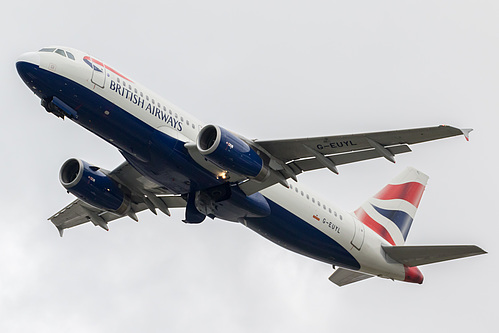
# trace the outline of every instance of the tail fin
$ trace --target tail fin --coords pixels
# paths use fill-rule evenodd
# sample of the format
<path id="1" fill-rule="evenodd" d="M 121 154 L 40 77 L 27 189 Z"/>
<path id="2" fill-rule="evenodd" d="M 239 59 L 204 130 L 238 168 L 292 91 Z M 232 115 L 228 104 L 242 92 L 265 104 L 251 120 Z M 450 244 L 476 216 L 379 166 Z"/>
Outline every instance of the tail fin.
<path id="1" fill-rule="evenodd" d="M 413 168 L 409 167 L 396 177 L 378 193 L 369 199 L 360 207 L 355 212 L 356 217 L 367 226 L 380 235 L 392 245 L 400 245 L 404 244 L 410 229 L 429 177 L 423 173 Z"/>

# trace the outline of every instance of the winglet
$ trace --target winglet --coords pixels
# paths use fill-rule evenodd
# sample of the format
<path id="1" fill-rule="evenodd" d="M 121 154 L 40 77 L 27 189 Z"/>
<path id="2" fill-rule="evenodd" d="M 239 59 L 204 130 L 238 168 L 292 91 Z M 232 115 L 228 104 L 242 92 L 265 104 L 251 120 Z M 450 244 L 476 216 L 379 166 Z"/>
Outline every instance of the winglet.
<path id="1" fill-rule="evenodd" d="M 469 135 L 472 130 L 473 132 L 473 129 L 461 129 L 461 131 L 465 137 L 468 142 L 469 140 Z"/>

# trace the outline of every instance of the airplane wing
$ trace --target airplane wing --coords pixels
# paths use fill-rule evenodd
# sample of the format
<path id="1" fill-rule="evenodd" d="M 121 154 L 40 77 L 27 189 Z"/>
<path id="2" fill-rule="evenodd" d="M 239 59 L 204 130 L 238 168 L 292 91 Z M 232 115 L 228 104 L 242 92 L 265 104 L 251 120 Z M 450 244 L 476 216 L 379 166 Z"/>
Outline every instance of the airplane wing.
<path id="1" fill-rule="evenodd" d="M 178 208 L 186 206 L 186 202 L 181 196 L 169 194 L 166 190 L 160 187 L 155 183 L 147 179 L 126 162 L 125 162 L 109 173 L 109 177 L 118 183 L 130 189 L 131 210 L 127 213 L 132 219 L 138 220 L 135 214 L 149 208 L 156 215 L 156 207 L 166 214 L 170 216 L 169 208 Z M 85 223 L 90 222 L 108 231 L 107 223 L 116 219 L 123 217 L 97 208 L 87 204 L 77 198 L 71 203 L 49 218 L 49 219 L 57 228 L 62 238 L 64 229 L 70 228 Z"/>
<path id="2" fill-rule="evenodd" d="M 441 125 L 442 126 L 411 129 L 343 135 L 279 140 L 257 140 L 253 142 L 255 147 L 265 152 L 271 157 L 270 166 L 273 170 L 278 171 L 283 175 L 284 179 L 295 178 L 299 173 L 322 168 L 327 168 L 333 172 L 338 173 L 337 166 L 341 165 L 380 157 L 384 157 L 391 162 L 395 162 L 395 155 L 412 151 L 408 145 L 461 135 L 464 135 L 468 141 L 471 129 L 459 129 L 451 126 Z M 248 181 L 240 185 L 246 194 L 251 194 L 281 181 L 275 175 L 263 182 Z"/>

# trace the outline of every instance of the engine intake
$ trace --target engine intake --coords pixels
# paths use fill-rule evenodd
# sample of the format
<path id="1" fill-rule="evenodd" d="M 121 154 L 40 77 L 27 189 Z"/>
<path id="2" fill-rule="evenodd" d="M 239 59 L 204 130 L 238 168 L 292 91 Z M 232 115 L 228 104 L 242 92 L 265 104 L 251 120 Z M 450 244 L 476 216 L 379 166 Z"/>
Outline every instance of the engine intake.
<path id="1" fill-rule="evenodd" d="M 197 138 L 197 148 L 202 155 L 209 161 L 222 168 L 250 178 L 260 181 L 264 180 L 270 172 L 259 153 L 252 149 L 243 139 L 231 132 L 221 127 L 214 125 L 208 125 L 202 128 Z"/>
<path id="2" fill-rule="evenodd" d="M 61 184 L 65 187 L 67 191 L 71 193 L 84 202 L 102 210 L 109 211 L 120 215 L 124 215 L 130 207 L 130 200 L 127 189 L 118 184 L 103 172 L 99 167 L 93 166 L 79 159 L 73 158 L 66 161 L 61 168 L 59 176 Z"/>

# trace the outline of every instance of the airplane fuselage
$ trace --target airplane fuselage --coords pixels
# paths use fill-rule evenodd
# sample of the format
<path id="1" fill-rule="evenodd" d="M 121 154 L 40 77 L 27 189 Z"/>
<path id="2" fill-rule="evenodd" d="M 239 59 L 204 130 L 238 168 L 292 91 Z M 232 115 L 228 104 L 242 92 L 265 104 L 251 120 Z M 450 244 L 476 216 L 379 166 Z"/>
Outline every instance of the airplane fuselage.
<path id="1" fill-rule="evenodd" d="M 198 134 L 205 124 L 148 89 L 100 61 L 82 52 L 68 48 L 58 48 L 70 52 L 74 58 L 53 51 L 31 52 L 20 57 L 17 66 L 21 78 L 50 111 L 50 105 L 57 102 L 59 106 L 54 112 L 57 116 L 65 116 L 116 147 L 130 164 L 142 174 L 171 193 L 184 195 L 223 185 L 227 180 L 201 166 L 193 159 L 184 145 L 189 142 L 195 142 Z M 355 214 L 344 211 L 316 195 L 298 183 L 294 183 L 288 188 L 277 184 L 260 191 L 253 199 L 258 201 L 261 195 L 270 209 L 269 214 L 251 213 L 251 204 L 243 194 L 238 201 L 226 202 L 226 212 L 216 216 L 227 220 L 239 222 L 270 240 L 290 250 L 326 263 L 387 278 L 422 283 L 422 275 L 414 270 L 387 258 L 381 248 L 392 244 L 358 220 Z"/>

